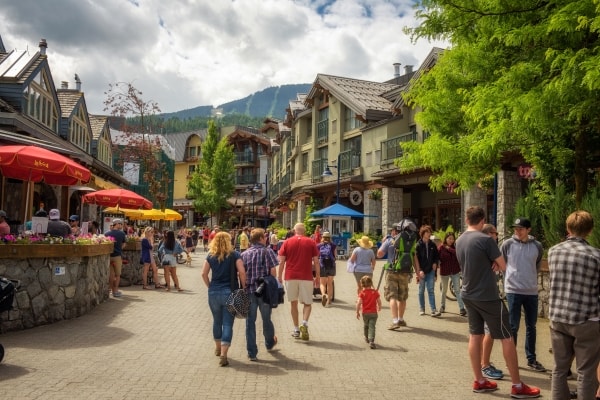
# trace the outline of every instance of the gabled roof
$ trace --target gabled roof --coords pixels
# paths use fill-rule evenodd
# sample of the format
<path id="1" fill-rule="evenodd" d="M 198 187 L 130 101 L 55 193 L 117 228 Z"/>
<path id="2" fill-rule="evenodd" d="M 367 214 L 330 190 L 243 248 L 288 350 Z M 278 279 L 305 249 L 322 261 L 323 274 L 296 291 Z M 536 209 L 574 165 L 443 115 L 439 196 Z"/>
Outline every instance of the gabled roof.
<path id="1" fill-rule="evenodd" d="M 382 95 L 398 87 L 398 85 L 386 83 L 382 83 L 335 76 L 322 74 L 318 74 L 306 99 L 306 103 L 312 103 L 313 99 L 324 91 L 330 93 L 366 121 L 375 121 L 391 117 L 391 102 Z"/>
<path id="2" fill-rule="evenodd" d="M 69 89 L 57 89 L 57 95 L 61 108 L 61 118 L 70 118 L 75 108 L 83 98 L 83 93 L 77 90 Z"/>
<path id="3" fill-rule="evenodd" d="M 425 73 L 433 67 L 436 63 L 440 55 L 443 53 L 444 49 L 438 47 L 434 47 L 430 52 L 419 68 L 412 77 L 408 84 L 403 88 L 403 91 L 408 91 L 414 83 L 418 80 L 421 75 Z M 406 105 L 402 96 L 398 96 L 398 98 L 394 102 L 392 106 L 392 111 L 394 115 L 401 114 L 401 108 Z"/>
<path id="4" fill-rule="evenodd" d="M 92 131 L 92 139 L 97 140 L 105 127 L 108 126 L 108 117 L 106 116 L 95 115 L 89 114 L 89 120 Z"/>
<path id="5" fill-rule="evenodd" d="M 175 161 L 180 162 L 184 160 L 186 155 L 186 150 L 189 140 L 191 136 L 198 136 L 203 143 L 205 139 L 207 134 L 206 128 L 201 130 L 184 132 L 172 133 L 166 134 L 165 137 L 166 139 L 173 148 L 175 153 Z"/>

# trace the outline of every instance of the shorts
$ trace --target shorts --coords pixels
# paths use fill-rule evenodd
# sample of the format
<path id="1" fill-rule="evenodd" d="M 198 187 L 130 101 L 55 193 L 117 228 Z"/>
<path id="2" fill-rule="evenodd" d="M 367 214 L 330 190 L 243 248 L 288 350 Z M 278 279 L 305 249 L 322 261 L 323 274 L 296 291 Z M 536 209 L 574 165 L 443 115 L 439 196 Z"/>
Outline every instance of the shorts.
<path id="1" fill-rule="evenodd" d="M 110 257 L 110 267 L 109 272 L 113 274 L 120 277 L 122 270 L 122 256 L 117 256 L 113 257 Z"/>
<path id="2" fill-rule="evenodd" d="M 371 277 L 372 280 L 373 278 L 373 272 L 354 272 L 353 274 L 358 285 L 360 286 L 360 281 L 363 276 L 367 276 Z"/>
<path id="3" fill-rule="evenodd" d="M 313 301 L 313 280 L 291 280 L 285 282 L 288 299 L 290 302 L 294 301 L 298 301 L 303 304 L 312 305 Z"/>
<path id="4" fill-rule="evenodd" d="M 411 277 L 411 273 L 402 273 L 386 272 L 386 281 L 384 289 L 384 297 L 388 302 L 392 299 L 399 301 L 406 301 L 408 297 L 409 287 L 409 282 Z"/>
<path id="5" fill-rule="evenodd" d="M 489 329 L 489 333 L 493 339 L 506 339 L 512 336 L 509 320 L 509 315 L 505 304 L 502 300 L 482 301 L 475 301 L 463 298 L 463 301 L 468 312 L 467 314 L 469 326 L 469 333 L 475 335 L 483 335 L 487 333 L 484 327 L 484 322 Z"/>
<path id="6" fill-rule="evenodd" d="M 320 268 L 320 277 L 323 278 L 331 276 L 332 277 L 336 276 L 336 266 L 334 261 L 333 264 L 334 265 L 331 265 L 323 267 Z"/>

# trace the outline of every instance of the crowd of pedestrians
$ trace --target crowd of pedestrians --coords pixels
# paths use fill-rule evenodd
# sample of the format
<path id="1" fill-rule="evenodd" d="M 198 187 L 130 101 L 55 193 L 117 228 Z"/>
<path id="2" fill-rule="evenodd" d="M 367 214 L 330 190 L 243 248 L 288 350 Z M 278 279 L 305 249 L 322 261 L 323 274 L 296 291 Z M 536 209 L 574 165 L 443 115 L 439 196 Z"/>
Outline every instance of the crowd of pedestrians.
<path id="1" fill-rule="evenodd" d="M 446 294 L 450 286 L 456 297 L 459 315 L 467 318 L 469 336 L 468 354 L 474 378 L 472 390 L 479 393 L 498 390 L 496 381 L 505 377 L 504 372 L 496 368 L 490 359 L 494 340 L 500 341 L 504 360 L 512 383 L 510 396 L 514 398 L 533 398 L 541 396 L 539 388 L 526 384 L 521 380 L 516 347 L 521 315 L 525 318 L 524 342 L 527 367 L 540 373 L 546 370 L 536 357 L 536 327 L 538 308 L 538 273 L 543 251 L 541 244 L 531 235 L 531 221 L 520 217 L 510 226 L 514 234 L 499 245 L 497 229 L 485 221 L 485 211 L 479 207 L 470 207 L 466 212 L 467 230 L 458 237 L 452 232 L 447 232 L 438 247 L 432 239 L 432 227 L 422 225 L 418 232 L 414 222 L 406 219 L 395 225 L 377 250 L 369 237 L 364 236 L 357 240 L 349 260 L 354 266 L 353 274 L 357 283 L 356 316 L 363 319 L 362 335 L 370 348 L 375 349 L 376 326 L 381 305 L 379 287 L 373 287 L 374 259 L 388 257 L 384 267 L 385 281 L 383 296 L 390 306 L 391 318 L 390 331 L 407 326 L 405 315 L 409 286 L 414 278 L 417 285 L 420 314 L 425 315 L 425 290 L 432 317 L 440 318 L 446 311 Z M 307 237 L 305 224 L 297 223 L 282 243 L 263 229 L 241 230 L 236 237 L 223 233 L 227 246 L 224 250 L 211 245 L 202 276 L 209 289 L 209 304 L 214 317 L 213 333 L 221 366 L 228 365 L 226 348 L 231 344 L 231 331 L 234 319 L 221 304 L 234 288 L 230 285 L 232 273 L 249 294 L 250 304 L 246 327 L 246 345 L 249 361 L 257 361 L 256 319 L 260 312 L 265 347 L 269 352 L 278 342 L 271 316 L 272 304 L 256 293 L 263 291 L 266 280 L 271 282 L 271 289 L 284 285 L 290 308 L 293 338 L 310 340 L 308 327 L 315 289 L 320 293 L 323 307 L 330 307 L 333 295 L 333 280 L 336 274 L 336 247 L 327 231 L 316 230 L 312 237 Z M 552 399 L 590 399 L 599 398 L 600 358 L 599 324 L 600 320 L 600 252 L 585 241 L 594 226 L 590 213 L 579 211 L 570 215 L 566 222 L 568 240 L 550 249 L 550 311 L 552 350 L 555 362 L 552 378 Z M 566 382 L 575 361 L 578 378 L 577 392 L 570 392 Z M 436 308 L 435 285 L 439 273 L 442 292 L 440 308 Z M 503 276 L 508 306 L 500 296 L 497 275 Z M 235 261 L 235 271 L 226 265 L 225 253 Z M 218 302 L 212 297 L 220 295 Z"/>

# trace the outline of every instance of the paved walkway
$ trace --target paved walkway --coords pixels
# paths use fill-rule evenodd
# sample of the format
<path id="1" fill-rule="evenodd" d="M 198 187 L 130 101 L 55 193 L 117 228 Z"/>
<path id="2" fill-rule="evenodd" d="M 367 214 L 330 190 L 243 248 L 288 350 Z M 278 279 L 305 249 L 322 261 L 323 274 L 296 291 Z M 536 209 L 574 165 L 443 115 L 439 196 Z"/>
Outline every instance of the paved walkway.
<path id="1" fill-rule="evenodd" d="M 362 336 L 362 321 L 356 321 L 354 310 L 355 288 L 353 277 L 345 271 L 344 261 L 339 261 L 336 282 L 336 300 L 333 307 L 326 309 L 315 301 L 309 327 L 310 341 L 304 342 L 290 337 L 292 326 L 288 302 L 274 311 L 273 317 L 279 341 L 275 351 L 267 353 L 259 340 L 259 362 L 247 361 L 243 320 L 236 320 L 229 367 L 220 368 L 213 352 L 212 319 L 207 304 L 207 291 L 201 280 L 200 273 L 205 254 L 196 253 L 191 267 L 179 266 L 178 271 L 184 292 L 147 291 L 138 286 L 123 288 L 123 297 L 105 302 L 83 317 L 33 329 L 0 335 L 0 342 L 5 346 L 6 356 L 0 367 L 0 398 L 7 399 L 227 399 L 339 399 L 377 398 L 390 399 L 460 399 L 509 398 L 510 380 L 499 381 L 499 390 L 489 394 L 476 394 L 471 391 L 472 378 L 467 355 L 468 333 L 466 319 L 459 316 L 456 302 L 447 302 L 447 311 L 442 318 L 418 316 L 417 286 L 412 282 L 406 318 L 408 327 L 396 332 L 385 329 L 390 322 L 388 307 L 385 303 L 377 325 L 376 350 L 369 349 Z M 547 320 L 539 320 L 538 325 L 538 360 L 547 367 L 552 367 Z M 549 399 L 550 373 L 539 373 L 521 368 L 523 381 L 541 387 L 543 396 Z M 491 356 L 497 367 L 506 370 L 501 354 L 501 346 L 497 343 Z M 522 365 L 525 358 L 521 343 L 518 355 Z M 259 339 L 262 331 L 258 323 L 257 330 Z M 379 279 L 379 268 L 374 279 Z"/>

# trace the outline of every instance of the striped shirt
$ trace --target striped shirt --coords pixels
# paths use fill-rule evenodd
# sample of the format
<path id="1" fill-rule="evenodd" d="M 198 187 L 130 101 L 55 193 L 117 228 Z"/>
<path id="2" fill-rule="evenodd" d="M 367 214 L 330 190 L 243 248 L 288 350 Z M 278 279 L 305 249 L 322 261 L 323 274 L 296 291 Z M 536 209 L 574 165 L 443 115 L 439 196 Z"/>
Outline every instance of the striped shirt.
<path id="1" fill-rule="evenodd" d="M 571 237 L 565 241 L 552 247 L 549 251 L 548 257 L 550 276 L 549 311 L 549 317 L 551 321 L 574 325 L 581 324 L 590 320 L 600 320 L 600 250 L 590 245 L 583 238 Z"/>

